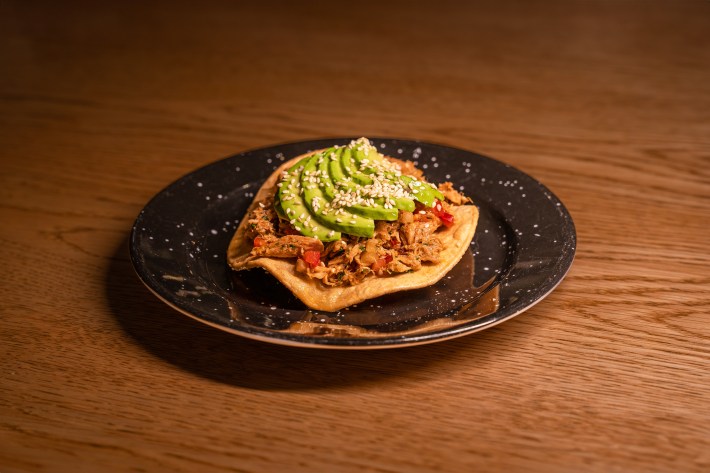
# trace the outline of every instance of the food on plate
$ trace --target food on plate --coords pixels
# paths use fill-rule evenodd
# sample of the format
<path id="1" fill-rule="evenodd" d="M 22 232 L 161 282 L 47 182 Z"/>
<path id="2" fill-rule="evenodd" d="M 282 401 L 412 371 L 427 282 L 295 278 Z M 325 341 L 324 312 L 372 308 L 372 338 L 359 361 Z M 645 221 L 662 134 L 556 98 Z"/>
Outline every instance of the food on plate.
<path id="1" fill-rule="evenodd" d="M 334 311 L 385 294 L 430 286 L 447 274 L 463 256 L 473 238 L 478 218 L 478 210 L 469 199 L 454 189 L 450 181 L 435 187 L 426 181 L 421 171 L 411 162 L 383 156 L 365 137 L 344 145 L 311 152 L 287 161 L 267 179 L 259 190 L 230 243 L 227 253 L 229 265 L 237 271 L 260 267 L 271 273 L 308 307 L 319 310 Z"/>

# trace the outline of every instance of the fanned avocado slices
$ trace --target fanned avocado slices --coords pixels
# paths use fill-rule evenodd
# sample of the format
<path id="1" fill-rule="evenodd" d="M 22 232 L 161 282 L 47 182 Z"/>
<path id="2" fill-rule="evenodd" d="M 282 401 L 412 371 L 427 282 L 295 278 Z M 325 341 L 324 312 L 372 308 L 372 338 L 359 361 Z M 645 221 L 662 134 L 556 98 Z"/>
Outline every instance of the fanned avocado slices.
<path id="1" fill-rule="evenodd" d="M 349 159 L 350 153 L 350 149 L 344 148 L 340 152 L 335 159 L 331 160 L 329 164 L 329 175 L 334 186 L 334 195 L 333 199 L 339 202 L 342 200 L 347 201 L 351 196 L 353 201 L 347 208 L 354 213 L 377 220 L 382 220 L 393 221 L 398 219 L 398 209 L 393 206 L 386 206 L 385 198 L 370 198 L 367 205 L 355 203 L 355 197 L 361 190 L 361 186 L 354 182 L 353 179 L 344 172 L 343 165 L 344 160 Z"/>
<path id="2" fill-rule="evenodd" d="M 300 182 L 303 193 L 303 199 L 313 218 L 321 224 L 329 229 L 357 236 L 368 237 L 374 236 L 374 219 L 354 214 L 343 208 L 334 208 L 321 188 L 320 180 L 324 180 L 318 168 L 320 161 L 326 159 L 322 152 L 313 156 L 305 161 L 300 177 Z"/>
<path id="3" fill-rule="evenodd" d="M 347 146 L 337 146 L 303 158 L 286 172 L 275 197 L 275 207 L 279 216 L 288 220 L 299 233 L 313 237 L 325 242 L 339 240 L 342 233 L 363 237 L 373 237 L 376 220 L 396 221 L 400 210 L 413 211 L 415 207 L 414 199 L 429 207 L 433 206 L 437 199 L 443 199 L 443 195 L 431 185 L 400 173 L 395 169 L 368 143 L 356 141 Z"/>
<path id="4" fill-rule="evenodd" d="M 432 207 L 438 199 L 443 201 L 444 197 L 440 191 L 431 185 L 407 175 L 402 175 L 390 169 L 386 166 L 384 158 L 375 150 L 369 147 L 364 147 L 364 149 L 358 147 L 353 155 L 357 167 L 367 174 L 371 174 L 380 172 L 384 173 L 385 177 L 394 183 L 398 183 L 405 187 L 412 195 L 415 200 L 428 207 Z M 401 203 L 398 199 L 398 208 L 411 211 L 415 208 L 412 202 L 411 206 L 407 201 L 412 199 L 401 198 Z"/>
<path id="5" fill-rule="evenodd" d="M 334 230 L 326 227 L 313 220 L 310 210 L 306 205 L 301 195 L 301 185 L 300 180 L 301 174 L 306 162 L 310 160 L 312 155 L 301 160 L 288 170 L 286 175 L 279 185 L 276 202 L 281 206 L 280 214 L 285 216 L 296 230 L 303 235 L 317 238 L 322 241 L 332 241 L 339 240 L 341 236 L 340 232 Z"/>

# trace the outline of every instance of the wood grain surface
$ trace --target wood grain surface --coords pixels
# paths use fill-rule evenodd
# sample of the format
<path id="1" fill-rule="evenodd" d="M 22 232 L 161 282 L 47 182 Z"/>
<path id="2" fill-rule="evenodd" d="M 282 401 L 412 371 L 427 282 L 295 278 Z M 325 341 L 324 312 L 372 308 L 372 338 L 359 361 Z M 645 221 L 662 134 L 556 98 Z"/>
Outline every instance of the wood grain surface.
<path id="1" fill-rule="evenodd" d="M 0 3 L 0 259 L 0 472 L 401 472 L 524 471 L 565 472 L 710 472 L 710 16 L 708 1 L 410 2 L 133 2 L 28 2 L 9 0 Z M 576 223 L 579 243 L 574 267 L 554 293 L 521 316 L 486 331 L 443 343 L 388 351 L 340 352 L 287 348 L 246 340 L 194 322 L 156 300 L 139 282 L 128 259 L 126 241 L 134 218 L 152 195 L 192 169 L 239 151 L 295 140 L 354 135 L 416 138 L 468 149 L 503 160 L 542 181 L 564 201 Z"/>

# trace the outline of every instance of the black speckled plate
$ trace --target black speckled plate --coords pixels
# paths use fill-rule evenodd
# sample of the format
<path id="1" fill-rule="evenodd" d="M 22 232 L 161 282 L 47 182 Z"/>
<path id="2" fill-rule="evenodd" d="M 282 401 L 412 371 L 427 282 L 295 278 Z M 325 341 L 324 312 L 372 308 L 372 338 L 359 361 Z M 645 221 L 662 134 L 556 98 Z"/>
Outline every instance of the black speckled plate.
<path id="1" fill-rule="evenodd" d="M 239 222 L 261 183 L 285 160 L 308 151 L 350 142 L 350 138 L 291 143 L 247 152 L 213 163 L 186 175 L 156 195 L 139 214 L 130 237 L 131 259 L 140 278 L 158 297 L 182 313 L 223 330 L 254 339 L 296 346 L 355 349 L 396 347 L 427 343 L 452 338 L 485 329 L 511 318 L 540 301 L 558 285 L 570 267 L 575 253 L 576 237 L 573 221 L 564 206 L 546 187 L 529 176 L 501 162 L 468 151 L 422 142 L 392 139 L 371 139 L 383 154 L 415 161 L 432 183 L 448 180 L 474 200 L 481 213 L 474 240 L 459 264 L 442 281 L 426 289 L 405 291 L 371 300 L 334 313 L 309 310 L 272 276 L 261 269 L 233 273 L 226 264 L 226 248 Z"/>

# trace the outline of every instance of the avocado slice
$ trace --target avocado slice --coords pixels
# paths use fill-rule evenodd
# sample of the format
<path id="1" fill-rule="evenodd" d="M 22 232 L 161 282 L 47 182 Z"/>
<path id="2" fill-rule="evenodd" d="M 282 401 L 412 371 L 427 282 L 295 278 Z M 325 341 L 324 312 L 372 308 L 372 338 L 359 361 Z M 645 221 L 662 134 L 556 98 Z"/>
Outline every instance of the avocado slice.
<path id="1" fill-rule="evenodd" d="M 336 190 L 330 175 L 329 163 L 333 160 L 339 160 L 340 153 L 342 152 L 342 148 L 337 147 L 328 149 L 323 153 L 325 158 L 317 162 L 320 173 L 321 180 L 320 181 L 322 190 L 326 198 L 330 201 L 333 199 Z"/>
<path id="2" fill-rule="evenodd" d="M 444 198 L 443 194 L 437 189 L 430 184 L 413 178 L 409 176 L 403 175 L 400 178 L 403 184 L 410 189 L 410 192 L 417 201 L 428 207 L 433 207 L 437 200 L 443 200 Z"/>
<path id="3" fill-rule="evenodd" d="M 362 169 L 361 174 L 367 177 L 372 181 L 366 174 L 374 174 L 382 170 L 385 163 L 384 158 L 373 148 L 369 147 L 364 150 L 360 147 L 353 148 L 352 159 L 353 162 L 351 167 L 355 169 Z M 396 208 L 407 211 L 412 211 L 416 208 L 413 200 L 405 197 L 397 197 L 394 199 Z M 401 180 L 401 176 L 396 175 L 390 171 L 385 171 L 384 175 L 389 182 L 393 184 L 399 183 L 409 192 L 409 187 Z M 352 178 L 356 180 L 355 176 Z"/>
<path id="4" fill-rule="evenodd" d="M 414 199 L 428 207 L 432 207 L 438 199 L 443 201 L 444 197 L 439 190 L 431 185 L 410 176 L 402 175 L 397 175 L 392 172 L 386 172 L 385 176 L 393 182 L 397 182 L 401 184 L 413 195 Z M 367 153 L 361 149 L 357 149 L 353 156 L 355 161 L 355 167 L 371 173 L 376 172 L 378 168 L 377 164 L 383 162 L 384 158 L 375 149 L 369 148 Z M 411 211 L 414 209 L 413 201 L 411 204 L 404 199 L 396 199 L 398 208 Z M 362 166 L 363 159 L 367 159 L 373 165 L 367 166 Z"/>
<path id="5" fill-rule="evenodd" d="M 307 161 L 313 157 L 309 156 L 299 161 L 287 171 L 287 176 L 279 185 L 276 202 L 280 205 L 280 213 L 286 216 L 297 231 L 305 236 L 314 237 L 324 242 L 339 240 L 341 236 L 340 232 L 333 230 L 313 221 L 310 211 L 301 195 L 301 177 L 303 169 Z"/>
<path id="6" fill-rule="evenodd" d="M 350 212 L 343 208 L 334 209 L 322 190 L 320 182 L 322 177 L 318 171 L 320 163 L 327 159 L 326 154 L 320 153 L 305 161 L 300 177 L 300 182 L 303 193 L 303 200 L 308 208 L 313 219 L 329 229 L 361 237 L 372 237 L 374 233 L 374 220 Z"/>
<path id="7" fill-rule="evenodd" d="M 329 160 L 328 167 L 329 175 L 333 183 L 335 192 L 341 191 L 348 192 L 358 192 L 360 186 L 354 182 L 351 177 L 347 176 L 343 170 L 343 155 L 350 154 L 350 150 L 346 148 L 341 148 L 337 159 Z M 385 208 L 385 201 L 381 198 L 373 199 L 373 205 L 355 205 L 347 207 L 349 211 L 359 215 L 377 220 L 382 220 L 393 221 L 398 219 L 398 212 L 397 208 Z"/>
<path id="8" fill-rule="evenodd" d="M 363 154 L 363 152 L 356 148 L 352 149 L 346 147 L 340 156 L 341 160 L 341 165 L 345 175 L 351 178 L 356 183 L 362 185 L 369 185 L 373 183 L 373 179 L 369 176 L 359 170 L 359 162 L 356 161 L 355 156 L 357 154 Z"/>

